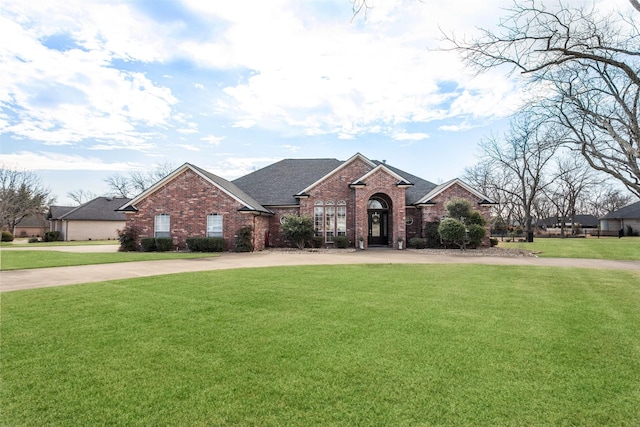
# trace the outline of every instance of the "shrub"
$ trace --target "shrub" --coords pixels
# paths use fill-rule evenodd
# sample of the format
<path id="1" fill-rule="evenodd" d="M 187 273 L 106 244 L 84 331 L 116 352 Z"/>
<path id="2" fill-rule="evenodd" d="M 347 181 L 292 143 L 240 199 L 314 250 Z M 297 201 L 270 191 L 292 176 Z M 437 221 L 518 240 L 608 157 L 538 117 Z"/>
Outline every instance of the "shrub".
<path id="1" fill-rule="evenodd" d="M 46 242 L 54 242 L 59 240 L 60 235 L 60 231 L 49 231 L 44 233 L 43 241 Z"/>
<path id="2" fill-rule="evenodd" d="M 486 234 L 486 230 L 483 225 L 475 224 L 471 224 L 468 228 L 467 235 L 468 233 L 469 242 L 473 247 L 477 247 L 481 245 L 482 241 Z"/>
<path id="3" fill-rule="evenodd" d="M 427 244 L 426 239 L 421 238 L 417 237 L 414 237 L 409 240 L 408 245 L 409 248 L 422 249 L 426 248 Z"/>
<path id="4" fill-rule="evenodd" d="M 14 240 L 14 237 L 12 233 L 8 231 L 2 231 L 1 236 L 1 241 L 6 242 L 10 242 Z"/>
<path id="5" fill-rule="evenodd" d="M 440 223 L 438 222 L 426 222 L 424 229 L 424 235 L 426 240 L 426 244 L 428 248 L 438 248 L 442 246 L 441 239 L 438 230 Z"/>
<path id="6" fill-rule="evenodd" d="M 465 249 L 465 244 L 466 230 L 465 225 L 460 221 L 456 219 L 452 218 L 445 218 L 440 224 L 438 228 L 438 232 L 443 241 L 448 244 L 454 244 L 458 245 L 461 249 Z"/>
<path id="7" fill-rule="evenodd" d="M 334 239 L 335 247 L 338 248 L 345 249 L 343 248 L 348 248 L 349 244 L 349 240 L 348 237 L 344 236 L 335 236 Z"/>
<path id="8" fill-rule="evenodd" d="M 449 217 L 459 220 L 463 217 L 465 222 L 471 215 L 472 211 L 472 206 L 471 202 L 465 199 L 459 198 L 455 198 L 450 200 L 444 205 L 447 210 Z"/>
<path id="9" fill-rule="evenodd" d="M 486 225 L 486 221 L 484 217 L 479 211 L 473 210 L 470 214 L 468 219 L 468 223 L 471 225 L 472 224 L 476 224 L 484 227 Z"/>
<path id="10" fill-rule="evenodd" d="M 313 218 L 310 216 L 300 216 L 292 214 L 284 215 L 281 227 L 282 233 L 284 238 L 293 242 L 299 249 L 303 249 L 306 242 L 310 240 L 314 235 Z"/>
<path id="11" fill-rule="evenodd" d="M 497 246 L 499 242 L 497 238 L 490 238 L 490 246 L 493 247 Z"/>
<path id="12" fill-rule="evenodd" d="M 225 242 L 223 238 L 219 237 L 190 237 L 186 239 L 186 243 L 189 250 L 193 252 L 223 252 L 225 249 Z"/>
<path id="13" fill-rule="evenodd" d="M 253 245 L 252 238 L 253 230 L 251 226 L 247 226 L 239 229 L 236 235 L 235 248 L 235 252 L 252 252 L 254 248 Z"/>
<path id="14" fill-rule="evenodd" d="M 157 239 L 148 237 L 146 238 L 141 238 L 140 242 L 141 250 L 144 252 L 152 252 L 156 250 L 156 240 Z"/>
<path id="15" fill-rule="evenodd" d="M 155 247 L 158 252 L 162 252 L 171 251 L 173 248 L 173 239 L 171 238 L 156 238 L 155 241 Z"/>
<path id="16" fill-rule="evenodd" d="M 313 248 L 321 248 L 324 244 L 324 238 L 321 236 L 313 236 L 311 239 L 311 244 Z"/>
<path id="17" fill-rule="evenodd" d="M 39 238 L 37 237 L 31 237 L 30 239 L 29 237 L 28 243 L 37 243 L 39 242 Z"/>
<path id="18" fill-rule="evenodd" d="M 128 226 L 123 230 L 118 230 L 118 237 L 120 244 L 119 251 L 123 252 L 128 251 L 136 251 L 138 248 L 137 241 L 139 234 L 138 229 L 132 226 Z"/>

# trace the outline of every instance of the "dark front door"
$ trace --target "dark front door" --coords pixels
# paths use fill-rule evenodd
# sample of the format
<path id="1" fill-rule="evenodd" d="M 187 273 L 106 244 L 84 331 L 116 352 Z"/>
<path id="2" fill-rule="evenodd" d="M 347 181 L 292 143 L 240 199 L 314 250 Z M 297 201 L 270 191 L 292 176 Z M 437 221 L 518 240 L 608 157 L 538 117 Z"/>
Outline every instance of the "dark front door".
<path id="1" fill-rule="evenodd" d="M 384 245 L 388 245 L 388 211 L 384 210 L 368 210 L 368 246 Z"/>

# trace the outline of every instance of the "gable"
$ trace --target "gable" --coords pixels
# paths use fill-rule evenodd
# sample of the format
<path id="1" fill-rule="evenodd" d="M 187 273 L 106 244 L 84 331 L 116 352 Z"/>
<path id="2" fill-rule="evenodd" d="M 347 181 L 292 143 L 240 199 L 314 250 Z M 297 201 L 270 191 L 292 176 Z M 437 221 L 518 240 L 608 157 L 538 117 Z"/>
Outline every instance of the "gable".
<path id="1" fill-rule="evenodd" d="M 137 211 L 136 205 L 157 192 L 167 187 L 173 181 L 188 171 L 192 172 L 201 178 L 214 189 L 220 191 L 236 201 L 244 207 L 240 208 L 244 211 L 252 211 L 268 213 L 273 213 L 265 208 L 257 201 L 247 194 L 233 183 L 195 166 L 188 163 L 186 163 L 174 171 L 166 177 L 162 179 L 127 203 L 118 208 L 119 211 Z"/>
<path id="2" fill-rule="evenodd" d="M 491 205 L 496 203 L 486 196 L 473 188 L 459 179 L 456 178 L 445 183 L 437 186 L 415 203 L 417 205 L 425 205 L 434 204 L 436 199 L 445 192 L 457 186 L 461 189 L 470 194 L 478 199 L 478 203 L 484 205 Z"/>

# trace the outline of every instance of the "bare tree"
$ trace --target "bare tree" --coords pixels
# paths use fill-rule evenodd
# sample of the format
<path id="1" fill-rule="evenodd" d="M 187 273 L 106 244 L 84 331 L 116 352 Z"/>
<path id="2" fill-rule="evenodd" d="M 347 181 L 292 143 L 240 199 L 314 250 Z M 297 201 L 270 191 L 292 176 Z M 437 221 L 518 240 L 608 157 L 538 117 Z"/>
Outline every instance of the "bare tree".
<path id="1" fill-rule="evenodd" d="M 71 191 L 66 194 L 71 199 L 78 205 L 80 205 L 96 198 L 96 195 L 90 191 L 81 189 L 76 189 L 78 190 Z"/>
<path id="2" fill-rule="evenodd" d="M 510 67 L 511 72 L 520 72 L 534 87 L 531 92 L 539 96 L 535 101 L 547 117 L 568 130 L 565 141 L 580 151 L 592 168 L 606 173 L 618 180 L 640 198 L 640 129 L 638 117 L 640 98 L 640 35 L 635 15 L 631 17 L 604 15 L 593 9 L 560 1 L 551 3 L 549 7 L 536 0 L 516 0 L 508 12 L 508 16 L 500 21 L 498 32 L 482 29 L 480 37 L 469 42 L 457 40 L 453 37 L 446 37 L 463 56 L 467 63 L 479 71 L 502 66 Z M 639 10 L 637 1 L 631 0 L 632 5 Z"/>
<path id="3" fill-rule="evenodd" d="M 117 197 L 122 197 L 129 198 L 141 193 L 154 184 L 171 173 L 174 167 L 169 161 L 156 166 L 153 170 L 143 172 L 135 171 L 130 172 L 127 176 L 117 173 L 106 178 L 105 181 L 113 195 Z"/>
<path id="4" fill-rule="evenodd" d="M 628 205 L 633 202 L 633 198 L 631 194 L 620 190 L 621 189 L 609 183 L 606 183 L 594 186 L 589 191 L 585 202 L 588 210 L 595 216 L 600 217 Z"/>
<path id="5" fill-rule="evenodd" d="M 594 173 L 582 159 L 572 155 L 556 158 L 556 170 L 553 183 L 545 190 L 545 194 L 555 209 L 555 216 L 560 220 L 561 236 L 565 236 L 565 230 L 567 221 L 574 224 L 581 197 L 585 197 L 586 190 L 596 184 Z"/>
<path id="6" fill-rule="evenodd" d="M 532 213 L 536 199 L 545 188 L 552 182 L 552 178 L 548 175 L 549 165 L 557 149 L 562 136 L 554 129 L 533 121 L 530 114 L 522 114 L 512 118 L 510 130 L 502 139 L 493 138 L 483 141 L 481 145 L 485 161 L 489 162 L 497 169 L 501 169 L 503 173 L 509 177 L 501 190 L 517 204 L 522 210 L 522 223 L 526 232 L 532 234 Z"/>
<path id="7" fill-rule="evenodd" d="M 0 170 L 0 218 L 3 226 L 5 226 L 13 233 L 17 224 L 26 217 L 32 215 L 44 215 L 48 205 L 54 201 L 50 197 L 50 190 L 44 187 L 39 177 L 31 171 L 19 171 L 2 167 Z"/>

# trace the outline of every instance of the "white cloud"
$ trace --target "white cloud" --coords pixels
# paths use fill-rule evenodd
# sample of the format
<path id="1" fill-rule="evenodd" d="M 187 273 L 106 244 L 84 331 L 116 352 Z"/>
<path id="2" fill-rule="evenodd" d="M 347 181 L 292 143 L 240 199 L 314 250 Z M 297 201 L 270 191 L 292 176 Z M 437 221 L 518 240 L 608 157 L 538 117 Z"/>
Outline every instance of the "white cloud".
<path id="1" fill-rule="evenodd" d="M 190 144 L 178 144 L 178 147 L 182 148 L 186 150 L 196 152 L 200 151 L 200 148 L 194 145 Z"/>
<path id="2" fill-rule="evenodd" d="M 292 145 L 285 144 L 280 146 L 283 149 L 289 152 L 294 153 L 299 151 L 301 147 Z"/>
<path id="3" fill-rule="evenodd" d="M 22 170 L 56 170 L 61 171 L 65 170 L 116 171 L 144 170 L 142 166 L 136 163 L 122 162 L 105 163 L 100 159 L 92 157 L 86 157 L 46 152 L 23 152 L 3 154 L 2 161 L 4 166 Z"/>
<path id="4" fill-rule="evenodd" d="M 202 141 L 205 141 L 212 145 L 217 146 L 226 138 L 212 135 L 209 136 L 201 138 Z"/>
<path id="5" fill-rule="evenodd" d="M 217 175 L 230 179 L 234 179 L 252 172 L 260 168 L 278 161 L 282 159 L 278 158 L 259 157 L 230 157 L 217 163 L 217 165 L 206 169 Z"/>
<path id="6" fill-rule="evenodd" d="M 403 141 L 418 141 L 430 138 L 429 134 L 423 133 L 416 133 L 400 132 L 394 134 L 393 137 L 394 140 Z"/>

